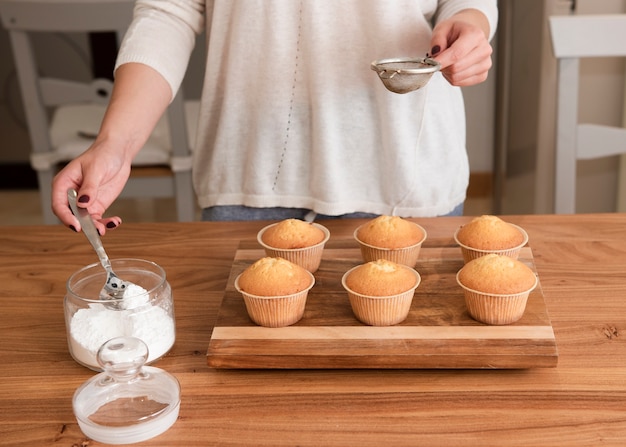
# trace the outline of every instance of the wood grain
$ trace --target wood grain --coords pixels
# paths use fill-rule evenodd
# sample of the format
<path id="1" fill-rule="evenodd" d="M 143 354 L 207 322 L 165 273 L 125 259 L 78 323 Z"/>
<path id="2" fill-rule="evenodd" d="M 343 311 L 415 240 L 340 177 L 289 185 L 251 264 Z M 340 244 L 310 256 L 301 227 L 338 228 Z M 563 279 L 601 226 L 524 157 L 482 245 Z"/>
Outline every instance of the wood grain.
<path id="1" fill-rule="evenodd" d="M 176 309 L 177 338 L 173 350 L 155 365 L 175 375 L 181 383 L 182 400 L 179 420 L 163 435 L 136 445 L 165 447 L 258 445 L 273 446 L 378 446 L 383 445 L 488 446 L 626 446 L 626 336 L 626 214 L 583 214 L 579 215 L 502 216 L 528 231 L 534 262 L 558 347 L 558 364 L 555 368 L 505 369 L 218 369 L 208 367 L 206 353 L 238 248 L 255 248 L 255 233 L 268 222 L 215 223 L 125 224 L 103 238 L 111 257 L 137 257 L 155 261 L 165 269 L 173 289 Z M 58 226 L 3 227 L 0 235 L 0 446 L 103 446 L 83 436 L 72 413 L 71 399 L 76 388 L 95 373 L 76 364 L 68 354 L 62 303 L 66 279 L 76 269 L 98 260 L 83 236 Z M 453 246 L 452 232 L 471 217 L 414 219 L 428 231 L 429 239 Z M 331 240 L 348 241 L 359 221 L 323 221 L 331 232 Z"/>
<path id="2" fill-rule="evenodd" d="M 432 240 L 421 250 L 416 269 L 423 279 L 415 294 L 407 319 L 398 325 L 383 327 L 373 327 L 361 324 L 354 316 L 341 281 L 342 274 L 363 261 L 353 239 L 343 241 L 335 239 L 325 248 L 320 268 L 315 274 L 317 283 L 309 293 L 303 318 L 291 327 L 269 328 L 258 326 L 249 319 L 241 295 L 234 289 L 234 278 L 265 253 L 257 248 L 242 248 L 237 251 L 216 324 L 208 348 L 208 365 L 217 368 L 517 368 L 552 367 L 556 365 L 558 356 L 555 339 L 540 285 L 531 293 L 523 318 L 512 325 L 492 326 L 479 323 L 470 317 L 466 309 L 462 290 L 456 282 L 455 275 L 464 264 L 459 247 L 447 245 L 444 240 Z M 531 248 L 525 247 L 519 259 L 534 269 Z"/>

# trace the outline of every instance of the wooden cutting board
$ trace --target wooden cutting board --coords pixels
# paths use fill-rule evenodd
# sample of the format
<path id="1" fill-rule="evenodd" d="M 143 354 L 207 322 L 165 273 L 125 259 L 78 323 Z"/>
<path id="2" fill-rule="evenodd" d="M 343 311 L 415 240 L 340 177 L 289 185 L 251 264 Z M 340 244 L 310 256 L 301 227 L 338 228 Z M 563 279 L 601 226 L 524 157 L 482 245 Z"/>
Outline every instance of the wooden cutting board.
<path id="1" fill-rule="evenodd" d="M 389 369 L 446 368 L 528 368 L 556 366 L 558 357 L 555 337 L 546 308 L 541 284 L 530 294 L 524 316 L 516 323 L 504 326 L 489 326 L 473 320 L 466 311 L 462 290 L 454 278 L 463 264 L 460 249 L 448 240 L 428 240 L 422 248 L 416 268 L 423 279 L 415 294 L 409 315 L 405 321 L 395 326 L 375 327 L 362 324 L 353 315 L 347 295 L 341 284 L 341 276 L 350 268 L 361 263 L 360 251 L 353 240 L 330 240 L 325 249 L 320 269 L 315 273 L 316 283 L 309 294 L 303 318 L 293 326 L 278 328 L 259 327 L 249 319 L 242 297 L 234 288 L 234 278 L 256 260 L 264 256 L 264 251 L 253 241 L 242 243 L 237 252 L 208 349 L 208 365 L 213 368 L 314 369 L 373 368 Z M 531 248 L 524 247 L 519 258 L 535 271 Z"/>

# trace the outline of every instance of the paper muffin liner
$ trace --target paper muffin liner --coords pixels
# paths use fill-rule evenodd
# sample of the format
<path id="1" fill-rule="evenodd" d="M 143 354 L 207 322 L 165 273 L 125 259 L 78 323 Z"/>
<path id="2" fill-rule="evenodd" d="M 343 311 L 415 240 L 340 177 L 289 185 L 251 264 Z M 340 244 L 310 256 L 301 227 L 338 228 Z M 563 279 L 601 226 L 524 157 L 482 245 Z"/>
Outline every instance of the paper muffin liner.
<path id="1" fill-rule="evenodd" d="M 354 231 L 353 236 L 358 243 L 360 247 L 362 258 L 364 262 L 377 261 L 375 260 L 383 259 L 411 267 L 416 265 L 423 242 L 426 240 L 427 236 L 426 230 L 418 224 L 411 222 L 415 226 L 419 227 L 423 234 L 422 240 L 416 244 L 406 247 L 393 249 L 373 246 L 362 242 L 358 237 L 358 232 L 362 226 L 360 226 Z"/>
<path id="2" fill-rule="evenodd" d="M 525 311 L 527 300 L 531 291 L 537 286 L 538 280 L 535 278 L 535 283 L 532 288 L 517 294 L 493 294 L 485 293 L 470 289 L 466 287 L 459 281 L 457 272 L 457 283 L 463 288 L 466 307 L 471 317 L 480 322 L 492 325 L 505 325 L 513 323 L 521 319 Z"/>
<path id="3" fill-rule="evenodd" d="M 421 281 L 421 277 L 416 271 L 411 268 L 412 272 L 416 275 L 416 284 L 410 289 L 405 292 L 396 295 L 386 296 L 373 296 L 363 295 L 353 291 L 347 287 L 345 281 L 347 277 L 357 266 L 347 271 L 342 278 L 342 284 L 347 292 L 353 313 L 358 320 L 365 324 L 373 326 L 387 326 L 400 323 L 407 318 L 415 292 Z"/>
<path id="4" fill-rule="evenodd" d="M 274 257 L 280 257 L 298 265 L 313 273 L 317 271 L 320 265 L 325 245 L 330 237 L 330 231 L 325 227 L 316 223 L 311 224 L 320 229 L 325 235 L 324 239 L 319 243 L 313 246 L 295 249 L 282 249 L 269 246 L 263 242 L 262 237 L 265 231 L 279 223 L 275 223 L 267 226 L 260 230 L 257 235 L 257 240 L 264 249 L 267 256 Z"/>
<path id="5" fill-rule="evenodd" d="M 454 232 L 454 240 L 460 247 L 462 252 L 464 263 L 468 263 L 472 260 L 488 254 L 496 254 L 510 257 L 514 259 L 518 259 L 521 250 L 528 242 L 529 238 L 527 232 L 522 228 L 514 224 L 508 223 L 512 226 L 519 230 L 524 237 L 522 243 L 512 248 L 496 250 L 488 250 L 476 249 L 463 244 L 458 241 L 457 237 L 460 227 Z"/>
<path id="6" fill-rule="evenodd" d="M 239 275 L 235 280 L 235 287 L 241 294 L 244 300 L 247 312 L 251 320 L 259 326 L 270 327 L 282 327 L 294 324 L 300 320 L 303 316 L 309 291 L 313 286 L 315 281 L 311 273 L 311 285 L 303 291 L 291 295 L 275 296 L 260 296 L 251 294 L 244 291 L 239 288 Z"/>

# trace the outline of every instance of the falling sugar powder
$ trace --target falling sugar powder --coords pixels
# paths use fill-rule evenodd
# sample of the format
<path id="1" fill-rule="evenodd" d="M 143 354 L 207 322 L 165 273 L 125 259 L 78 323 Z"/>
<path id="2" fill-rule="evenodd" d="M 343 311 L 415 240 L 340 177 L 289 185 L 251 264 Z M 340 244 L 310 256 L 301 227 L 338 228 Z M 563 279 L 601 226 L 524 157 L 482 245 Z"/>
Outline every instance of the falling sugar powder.
<path id="1" fill-rule="evenodd" d="M 99 348 L 107 341 L 115 337 L 124 336 L 131 336 L 141 339 L 147 344 L 149 351 L 148 363 L 163 356 L 172 346 L 175 340 L 175 332 L 174 321 L 171 315 L 162 307 L 150 304 L 147 290 L 133 283 L 125 290 L 124 297 L 119 310 L 97 303 L 90 304 L 87 308 L 79 309 L 72 317 L 70 327 L 70 340 L 72 352 L 77 361 L 90 367 L 98 369 L 97 354 Z"/>

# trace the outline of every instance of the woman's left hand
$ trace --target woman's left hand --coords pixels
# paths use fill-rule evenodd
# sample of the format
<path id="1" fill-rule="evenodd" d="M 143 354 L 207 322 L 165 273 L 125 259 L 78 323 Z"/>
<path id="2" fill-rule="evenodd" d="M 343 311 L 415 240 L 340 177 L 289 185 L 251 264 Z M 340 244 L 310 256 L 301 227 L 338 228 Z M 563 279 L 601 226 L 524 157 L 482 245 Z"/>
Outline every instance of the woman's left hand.
<path id="1" fill-rule="evenodd" d="M 452 17 L 436 24 L 434 28 L 431 43 L 431 56 L 440 63 L 443 76 L 454 86 L 471 86 L 487 80 L 488 72 L 492 65 L 491 55 L 493 51 L 488 39 L 489 33 L 489 25 L 485 16 L 478 10 L 469 9 L 460 12 Z"/>

